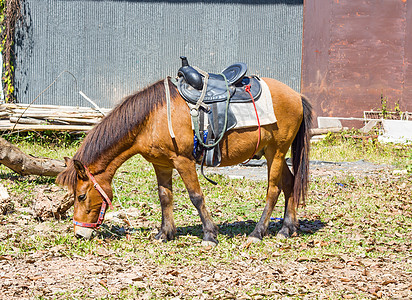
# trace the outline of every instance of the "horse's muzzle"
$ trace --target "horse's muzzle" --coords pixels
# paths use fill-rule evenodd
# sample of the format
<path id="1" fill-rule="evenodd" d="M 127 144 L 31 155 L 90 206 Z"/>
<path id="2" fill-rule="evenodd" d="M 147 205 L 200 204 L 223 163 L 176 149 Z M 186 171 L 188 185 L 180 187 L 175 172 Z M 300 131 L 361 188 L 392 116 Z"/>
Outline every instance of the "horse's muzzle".
<path id="1" fill-rule="evenodd" d="M 75 225 L 74 226 L 74 233 L 77 238 L 90 239 L 91 239 L 93 231 L 93 229 L 92 228 L 82 227 Z"/>

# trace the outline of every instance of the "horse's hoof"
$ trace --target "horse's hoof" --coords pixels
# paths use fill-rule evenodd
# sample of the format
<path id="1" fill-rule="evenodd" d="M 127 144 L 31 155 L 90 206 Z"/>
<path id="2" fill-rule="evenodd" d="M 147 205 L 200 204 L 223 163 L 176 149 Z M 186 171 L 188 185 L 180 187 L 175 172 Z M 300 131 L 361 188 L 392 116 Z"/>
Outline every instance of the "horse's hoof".
<path id="1" fill-rule="evenodd" d="M 167 242 L 168 240 L 167 236 L 161 231 L 158 232 L 160 233 L 157 233 L 155 237 L 154 236 L 155 241 L 160 242 Z"/>
<path id="2" fill-rule="evenodd" d="M 204 247 L 216 247 L 217 245 L 217 243 L 212 241 L 206 241 L 204 239 L 201 243 L 201 246 Z"/>
<path id="3" fill-rule="evenodd" d="M 290 237 L 288 236 L 287 236 L 281 233 L 279 233 L 276 235 L 276 239 L 281 240 L 285 240 Z"/>
<path id="4" fill-rule="evenodd" d="M 298 236 L 298 235 L 297 231 L 295 231 L 290 234 L 291 230 L 280 230 L 276 236 L 276 238 L 284 240 L 283 239 L 291 238 L 289 237 L 294 237 Z"/>

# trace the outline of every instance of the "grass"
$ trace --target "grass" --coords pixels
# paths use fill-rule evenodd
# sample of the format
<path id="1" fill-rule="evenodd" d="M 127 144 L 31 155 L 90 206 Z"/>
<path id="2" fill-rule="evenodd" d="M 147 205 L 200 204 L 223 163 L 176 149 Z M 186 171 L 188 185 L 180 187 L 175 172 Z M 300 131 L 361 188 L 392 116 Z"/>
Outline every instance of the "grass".
<path id="1" fill-rule="evenodd" d="M 157 299 L 172 298 L 181 299 L 220 298 L 269 299 L 287 297 L 293 299 L 337 299 L 342 298 L 363 299 L 398 296 L 405 298 L 412 296 L 408 289 L 399 287 L 412 275 L 412 262 L 410 254 L 412 250 L 411 175 L 396 176 L 384 171 L 368 177 L 343 173 L 332 176 L 314 177 L 310 183 L 307 206 L 298 210 L 301 229 L 298 237 L 280 241 L 274 237 L 282 224 L 276 219 L 270 223 L 268 235 L 262 243 L 242 248 L 247 236 L 253 229 L 261 214 L 265 202 L 266 182 L 232 179 L 213 174 L 212 178 L 220 184 L 216 188 L 200 178 L 208 209 L 219 228 L 219 246 L 214 248 L 203 248 L 199 246 L 202 234 L 199 216 L 190 201 L 181 179 L 174 173 L 173 187 L 175 204 L 175 221 L 178 228 L 178 238 L 167 243 L 157 243 L 153 239 L 161 220 L 154 170 L 142 157 L 136 156 L 125 163 L 118 171 L 114 180 L 118 198 L 114 202 L 116 209 L 136 210 L 136 214 L 131 217 L 131 234 L 127 235 L 123 224 L 106 222 L 97 238 L 87 241 L 73 238 L 71 220 L 37 222 L 22 210 L 0 217 L 0 258 L 9 259 L 17 265 L 26 263 L 29 270 L 31 260 L 54 261 L 67 260 L 67 264 L 79 262 L 79 277 L 67 273 L 75 282 L 71 288 L 59 282 L 66 291 L 34 295 L 36 299 L 76 299 L 131 299 L 138 298 Z M 326 140 L 313 145 L 311 159 L 331 161 L 353 161 L 364 159 L 376 163 L 392 164 L 399 168 L 411 170 L 412 146 L 385 145 L 349 138 L 344 135 L 329 135 Z M 34 200 L 36 187 L 53 185 L 53 179 L 32 176 L 26 177 L 17 176 L 1 165 L 0 176 L 12 197 L 29 208 Z M 64 156 L 72 156 L 78 145 L 67 144 L 63 146 L 20 141 L 16 143 L 25 153 L 60 159 Z M 284 200 L 281 196 L 274 210 L 273 217 L 282 217 Z M 83 271 L 94 265 L 106 265 L 104 273 Z M 137 270 L 142 276 L 126 282 L 128 270 Z M 381 284 L 388 273 L 396 277 L 395 290 L 391 283 Z"/>
<path id="2" fill-rule="evenodd" d="M 362 139 L 360 135 L 356 132 L 345 132 L 337 134 L 331 133 L 327 134 L 326 138 L 319 142 L 312 144 L 311 155 L 311 159 L 315 160 L 334 161 L 350 161 L 364 160 L 379 164 L 387 164 L 402 168 L 407 168 L 409 172 L 412 172 L 412 149 L 411 145 L 399 145 L 379 143 L 376 138 L 366 138 Z"/>

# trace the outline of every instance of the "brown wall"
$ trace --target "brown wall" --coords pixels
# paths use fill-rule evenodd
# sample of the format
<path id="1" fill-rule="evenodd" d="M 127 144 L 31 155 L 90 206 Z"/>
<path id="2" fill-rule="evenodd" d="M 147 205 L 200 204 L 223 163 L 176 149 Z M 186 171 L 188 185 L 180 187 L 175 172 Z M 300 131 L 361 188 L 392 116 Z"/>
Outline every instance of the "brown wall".
<path id="1" fill-rule="evenodd" d="M 382 95 L 388 98 L 388 107 L 393 108 L 398 102 L 402 111 L 412 111 L 412 0 L 305 0 L 304 7 L 304 29 L 301 91 L 310 98 L 315 110 L 316 116 L 351 117 L 363 117 L 363 111 L 381 108 L 380 99 Z"/>

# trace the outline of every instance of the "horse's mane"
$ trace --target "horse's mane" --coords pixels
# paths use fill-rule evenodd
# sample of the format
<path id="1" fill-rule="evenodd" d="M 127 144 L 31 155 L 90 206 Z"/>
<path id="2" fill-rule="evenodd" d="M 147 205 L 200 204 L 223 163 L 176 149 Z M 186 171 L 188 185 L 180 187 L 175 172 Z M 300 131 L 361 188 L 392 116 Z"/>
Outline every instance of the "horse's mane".
<path id="1" fill-rule="evenodd" d="M 88 133 L 78 150 L 72 158 L 78 160 L 87 166 L 96 162 L 99 157 L 116 144 L 126 141 L 126 137 L 131 133 L 136 131 L 145 121 L 148 115 L 160 105 L 165 104 L 165 90 L 162 79 L 144 89 L 126 97 L 97 125 Z M 77 175 L 72 163 L 69 163 L 66 169 L 57 176 L 56 181 L 58 184 L 73 188 L 77 181 Z M 170 94 L 172 99 L 176 97 L 177 93 L 176 88 L 170 87 Z M 134 141 L 128 138 L 129 144 L 122 145 L 125 149 L 129 148 Z M 169 86 L 174 86 L 172 85 L 169 80 Z"/>

